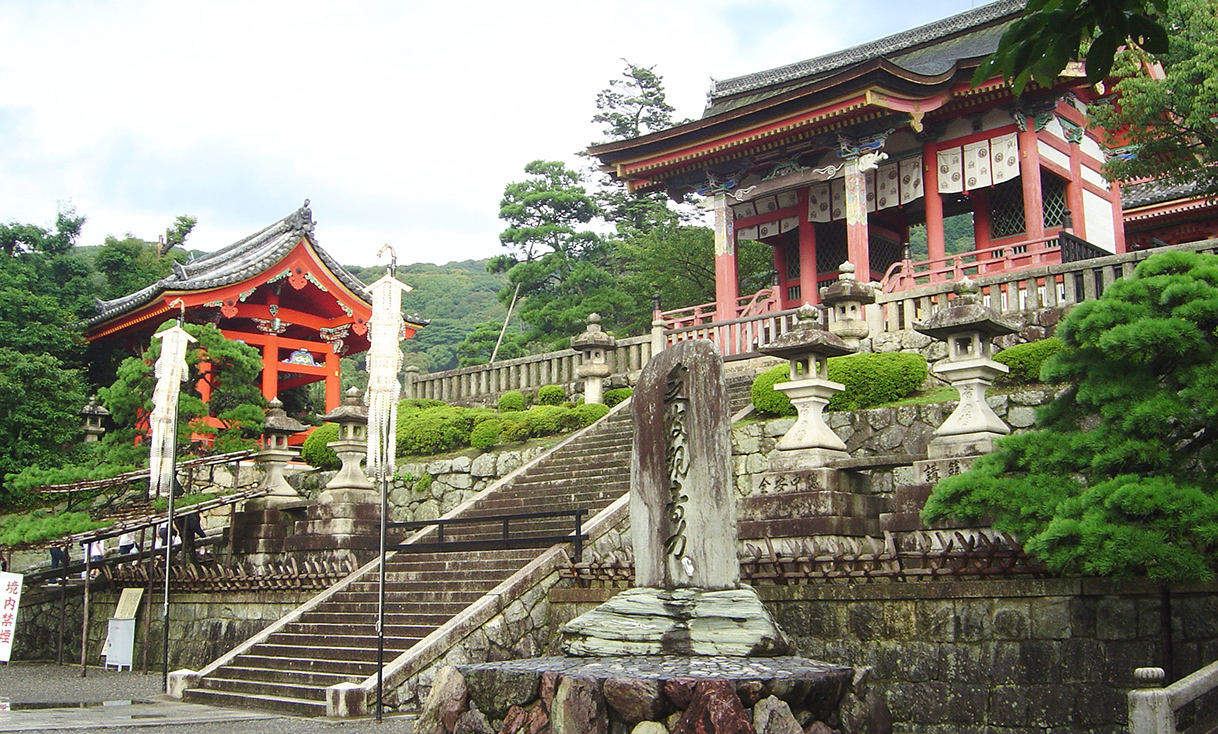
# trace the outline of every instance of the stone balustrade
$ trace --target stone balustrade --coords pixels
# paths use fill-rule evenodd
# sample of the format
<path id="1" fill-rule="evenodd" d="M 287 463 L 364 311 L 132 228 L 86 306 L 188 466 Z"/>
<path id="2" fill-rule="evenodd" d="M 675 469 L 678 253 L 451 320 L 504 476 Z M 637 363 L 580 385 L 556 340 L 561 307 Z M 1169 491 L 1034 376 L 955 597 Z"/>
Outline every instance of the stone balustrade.
<path id="1" fill-rule="evenodd" d="M 420 374 L 408 371 L 404 393 L 407 398 L 435 399 L 455 404 L 493 403 L 503 393 L 514 390 L 529 391 L 550 384 L 563 386 L 570 396 L 581 382 L 575 371 L 582 363 L 581 355 L 574 348 L 556 351 L 501 361 L 491 365 L 479 365 L 426 374 Z M 616 346 L 606 351 L 605 360 L 613 375 L 633 379 L 650 360 L 652 351 L 651 335 L 618 339 Z"/>

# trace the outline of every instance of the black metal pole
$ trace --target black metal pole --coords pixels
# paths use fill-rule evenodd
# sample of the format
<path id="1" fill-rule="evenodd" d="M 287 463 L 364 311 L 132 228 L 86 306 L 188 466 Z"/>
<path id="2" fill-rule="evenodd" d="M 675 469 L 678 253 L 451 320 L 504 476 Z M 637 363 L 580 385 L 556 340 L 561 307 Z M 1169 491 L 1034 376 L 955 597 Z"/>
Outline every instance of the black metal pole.
<path id="1" fill-rule="evenodd" d="M 173 546 L 174 492 L 176 481 L 177 445 L 177 406 L 175 406 L 172 420 L 169 440 L 172 442 L 170 459 L 171 479 L 168 489 L 168 503 L 166 524 L 165 545 L 164 585 L 162 611 L 163 627 L 162 640 L 163 644 L 162 665 L 162 690 L 168 693 L 170 585 L 171 557 Z"/>
<path id="2" fill-rule="evenodd" d="M 383 466 L 377 469 L 380 475 L 380 528 L 379 555 L 380 559 L 378 585 L 377 640 L 377 685 L 375 719 L 378 724 L 382 723 L 383 695 L 384 635 L 384 616 L 386 572 L 385 567 L 387 524 L 387 510 L 388 478 Z"/>

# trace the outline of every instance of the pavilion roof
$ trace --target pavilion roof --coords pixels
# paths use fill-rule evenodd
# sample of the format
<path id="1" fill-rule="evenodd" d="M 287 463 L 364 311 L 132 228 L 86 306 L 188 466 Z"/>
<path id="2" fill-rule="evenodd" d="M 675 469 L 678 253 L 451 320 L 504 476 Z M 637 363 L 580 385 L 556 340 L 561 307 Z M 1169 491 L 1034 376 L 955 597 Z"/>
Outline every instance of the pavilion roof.
<path id="1" fill-rule="evenodd" d="M 1200 183 L 1194 182 L 1179 183 L 1158 179 L 1152 179 L 1133 183 L 1122 184 L 1121 191 L 1122 207 L 1126 210 L 1185 199 L 1200 198 Z"/>
<path id="2" fill-rule="evenodd" d="M 1026 0 L 1000 0 L 959 14 L 857 46 L 788 65 L 724 80 L 714 80 L 703 119 L 761 100 L 857 64 L 882 58 L 900 68 L 925 76 L 934 76 L 950 71 L 958 60 L 985 57 L 997 49 L 999 39 L 1006 26 L 1026 6 Z"/>
<path id="3" fill-rule="evenodd" d="M 308 200 L 301 208 L 267 227 L 225 248 L 185 264 L 174 263 L 174 272 L 149 286 L 122 297 L 106 301 L 96 299 L 97 314 L 85 322 L 87 326 L 93 326 L 135 310 L 154 301 L 167 291 L 206 291 L 242 282 L 267 270 L 285 257 L 302 239 L 307 239 L 322 262 L 342 284 L 365 301 L 369 300 L 365 285 L 342 266 L 318 245 L 313 233 L 314 225 Z"/>

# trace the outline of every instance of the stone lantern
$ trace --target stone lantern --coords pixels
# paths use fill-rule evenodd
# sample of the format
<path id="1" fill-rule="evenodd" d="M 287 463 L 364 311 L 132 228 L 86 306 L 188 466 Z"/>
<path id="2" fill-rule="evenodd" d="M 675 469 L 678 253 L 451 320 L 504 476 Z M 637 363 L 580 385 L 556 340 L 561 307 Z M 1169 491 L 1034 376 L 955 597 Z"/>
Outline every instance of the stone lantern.
<path id="1" fill-rule="evenodd" d="M 611 370 L 606 361 L 606 352 L 616 346 L 616 339 L 602 330 L 600 325 L 601 317 L 593 312 L 587 318 L 587 326 L 585 332 L 571 338 L 571 347 L 582 354 L 581 362 L 575 369 L 576 376 L 584 379 L 584 403 L 603 403 L 603 379 L 611 375 Z"/>
<path id="2" fill-rule="evenodd" d="M 264 425 L 264 448 L 258 456 L 259 462 L 263 464 L 266 474 L 262 486 L 271 489 L 270 495 L 264 499 L 275 501 L 271 504 L 280 504 L 285 500 L 299 500 L 300 496 L 284 477 L 283 471 L 286 462 L 296 457 L 297 452 L 288 445 L 289 436 L 304 431 L 307 427 L 287 415 L 283 408 L 282 402 L 276 398 L 270 401 Z"/>
<path id="3" fill-rule="evenodd" d="M 842 384 L 829 381 L 827 373 L 827 359 L 831 357 L 849 354 L 856 351 L 836 335 L 820 327 L 817 309 L 806 303 L 799 309 L 797 327 L 760 348 L 763 353 L 790 360 L 791 381 L 776 384 L 774 388 L 787 394 L 798 413 L 796 421 L 777 444 L 779 451 L 771 460 L 770 467 L 774 471 L 821 468 L 830 460 L 848 457 L 846 445 L 825 423 L 822 411 L 833 395 L 845 389 Z"/>
<path id="4" fill-rule="evenodd" d="M 847 260 L 839 268 L 839 278 L 837 282 L 820 290 L 821 300 L 831 311 L 833 317 L 828 326 L 828 331 L 837 336 L 848 346 L 857 349 L 861 341 L 869 336 L 869 327 L 865 314 L 865 307 L 875 302 L 875 291 L 870 285 L 858 282 L 855 277 L 855 266 Z"/>
<path id="5" fill-rule="evenodd" d="M 929 459 L 979 455 L 992 451 L 994 439 L 1010 433 L 1010 429 L 986 403 L 986 391 L 999 376 L 1008 372 L 1008 367 L 992 359 L 992 341 L 993 337 L 1018 332 L 1018 326 L 1003 319 L 998 313 L 982 304 L 978 286 L 966 277 L 955 285 L 956 297 L 949 308 L 940 310 L 924 322 L 914 322 L 916 332 L 947 342 L 947 357 L 935 365 L 933 371 L 946 379 L 959 391 L 960 399 L 957 408 L 934 433 L 935 437 L 928 446 Z"/>
<path id="6" fill-rule="evenodd" d="M 84 420 L 83 429 L 86 443 L 96 442 L 100 441 L 106 430 L 103 424 L 104 419 L 110 415 L 109 411 L 98 403 L 97 397 L 93 396 L 80 412 Z"/>
<path id="7" fill-rule="evenodd" d="M 367 432 L 368 410 L 363 404 L 361 391 L 355 387 L 350 387 L 340 405 L 324 416 L 323 420 L 338 424 L 338 439 L 326 444 L 335 451 L 342 464 L 341 470 L 327 483 L 324 494 L 332 494 L 341 490 L 359 490 L 361 494 L 344 498 L 349 500 L 362 495 L 363 491 L 373 490 L 374 486 L 361 468 L 361 462 L 367 451 Z"/>

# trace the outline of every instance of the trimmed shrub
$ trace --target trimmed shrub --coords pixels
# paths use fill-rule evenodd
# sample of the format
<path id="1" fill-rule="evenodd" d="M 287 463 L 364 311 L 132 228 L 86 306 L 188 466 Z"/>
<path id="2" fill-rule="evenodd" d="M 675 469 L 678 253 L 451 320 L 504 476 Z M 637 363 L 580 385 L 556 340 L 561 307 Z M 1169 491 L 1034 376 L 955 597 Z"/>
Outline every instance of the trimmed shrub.
<path id="1" fill-rule="evenodd" d="M 501 441 L 506 443 L 511 442 L 519 442 L 527 440 L 530 437 L 528 424 L 523 420 L 510 419 L 505 421 L 500 436 Z"/>
<path id="2" fill-rule="evenodd" d="M 561 386 L 555 385 L 544 385 L 537 389 L 536 404 L 539 405 L 558 406 L 563 404 L 566 399 L 565 391 Z"/>
<path id="3" fill-rule="evenodd" d="M 831 398 L 826 410 L 853 410 L 871 407 L 898 400 L 919 389 L 926 379 L 928 369 L 924 358 L 917 354 L 897 353 L 866 353 L 832 358 L 828 362 L 828 376 L 830 380 L 845 385 L 845 390 Z M 761 415 L 788 416 L 796 412 L 786 395 L 773 389 L 775 385 L 789 380 L 789 365 L 779 365 L 755 377 L 751 392 L 754 407 Z"/>
<path id="4" fill-rule="evenodd" d="M 470 434 L 478 419 L 494 414 L 485 409 L 468 409 L 452 406 L 442 405 L 421 410 L 403 410 L 399 412 L 398 431 L 398 451 L 404 455 L 428 455 L 447 452 L 469 445 Z"/>
<path id="5" fill-rule="evenodd" d="M 995 355 L 994 360 L 1010 367 L 1010 373 L 999 378 L 999 382 L 1010 384 L 1022 384 L 1040 381 L 1041 368 L 1045 360 L 1062 349 L 1064 345 L 1060 338 L 1052 337 L 1045 339 L 1011 346 Z"/>
<path id="6" fill-rule="evenodd" d="M 925 358 L 917 354 L 893 352 L 889 353 L 864 353 L 828 359 L 828 378 L 832 381 L 842 383 L 847 389 L 831 398 L 826 410 L 851 410 L 867 408 L 898 400 L 918 390 L 924 383 L 928 374 L 928 368 Z"/>
<path id="7" fill-rule="evenodd" d="M 510 391 L 501 395 L 498 401 L 498 411 L 501 413 L 523 411 L 525 406 L 525 399 L 523 393 L 519 391 Z"/>
<path id="8" fill-rule="evenodd" d="M 629 387 L 611 389 L 604 392 L 603 397 L 605 405 L 611 408 L 617 405 L 632 396 L 633 390 Z"/>
<path id="9" fill-rule="evenodd" d="M 479 422 L 470 433 L 469 442 L 472 447 L 484 450 L 496 445 L 499 441 L 506 422 L 496 417 Z"/>
<path id="10" fill-rule="evenodd" d="M 759 414 L 774 416 L 786 416 L 795 415 L 795 409 L 785 394 L 774 390 L 775 385 L 789 380 L 789 364 L 783 364 L 776 366 L 757 375 L 750 389 L 751 397 L 754 408 Z"/>
<path id="11" fill-rule="evenodd" d="M 588 426 L 595 422 L 608 413 L 610 409 L 607 405 L 597 404 L 583 404 L 573 409 L 579 419 L 582 426 Z"/>
<path id="12" fill-rule="evenodd" d="M 341 466 L 341 462 L 334 451 L 325 444 L 337 440 L 339 436 L 339 425 L 332 423 L 327 423 L 315 429 L 305 440 L 301 448 L 301 458 L 310 465 L 324 471 L 338 470 Z"/>

